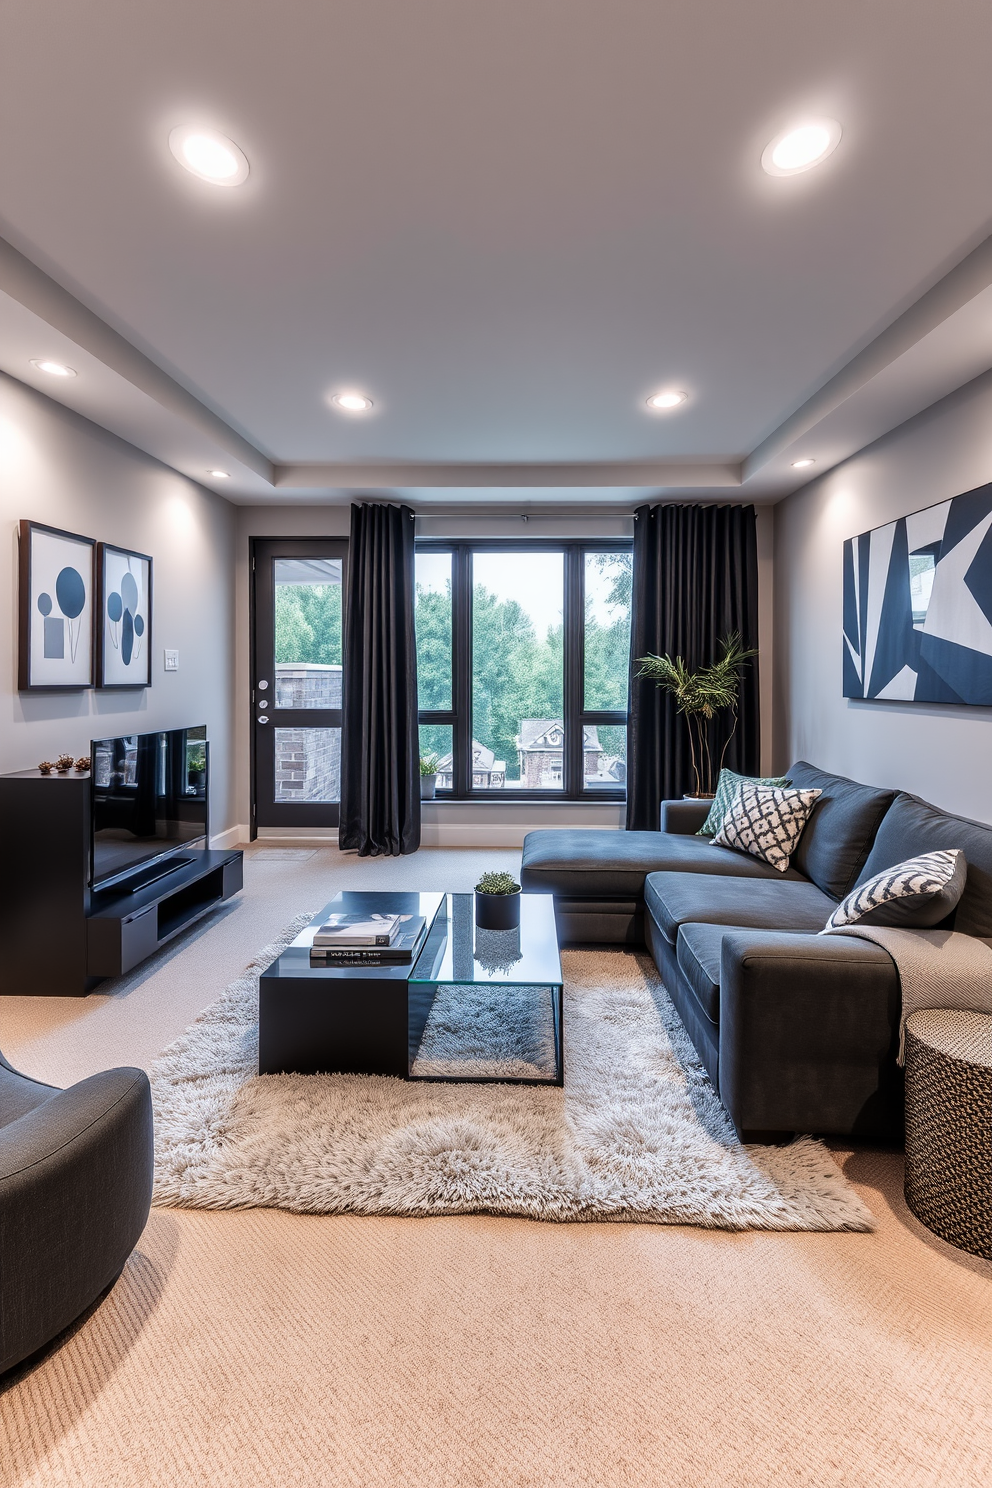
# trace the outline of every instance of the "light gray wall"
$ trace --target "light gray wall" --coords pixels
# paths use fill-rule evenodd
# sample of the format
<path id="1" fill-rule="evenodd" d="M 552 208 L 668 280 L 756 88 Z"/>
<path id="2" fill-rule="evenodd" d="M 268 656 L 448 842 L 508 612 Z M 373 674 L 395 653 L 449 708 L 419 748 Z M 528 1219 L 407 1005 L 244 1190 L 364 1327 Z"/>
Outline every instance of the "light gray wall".
<path id="1" fill-rule="evenodd" d="M 798 756 L 870 784 L 896 784 L 947 809 L 984 821 L 992 821 L 992 708 L 845 700 L 842 695 L 842 544 L 846 538 L 992 481 L 992 374 L 985 374 L 781 503 L 776 510 L 776 607 L 775 622 L 776 700 L 775 769 L 782 769 Z"/>
<path id="2" fill-rule="evenodd" d="M 249 547 L 252 536 L 348 536 L 350 524 L 350 504 L 327 505 L 243 507 L 238 510 L 237 565 L 237 713 L 236 724 L 238 820 L 248 823 L 250 802 L 249 751 L 250 714 L 249 707 Z M 423 840 L 425 845 L 466 846 L 484 845 L 501 846 L 519 845 L 528 829 L 537 826 L 620 827 L 624 821 L 623 805 L 590 802 L 550 805 L 521 802 L 435 802 L 423 806 Z M 461 506 L 445 512 L 435 511 L 418 516 L 417 534 L 426 537 L 630 537 L 633 529 L 632 517 L 621 512 L 568 510 L 550 514 L 529 513 L 525 522 L 519 513 L 491 510 L 473 511 Z M 762 768 L 766 768 L 772 752 L 772 684 L 774 508 L 758 508 L 759 632 L 761 659 Z"/>
<path id="3" fill-rule="evenodd" d="M 88 754 L 91 737 L 207 722 L 211 745 L 212 831 L 217 835 L 235 824 L 232 758 L 234 703 L 234 606 L 235 508 L 222 499 L 15 380 L 0 373 L 0 530 L 3 534 L 5 583 L 0 615 L 0 772 L 27 768 L 61 753 Z M 17 530 L 20 519 L 30 519 L 146 553 L 153 557 L 152 687 L 118 692 L 18 693 L 17 688 Z M 163 648 L 179 649 L 180 670 L 174 674 L 163 671 Z"/>

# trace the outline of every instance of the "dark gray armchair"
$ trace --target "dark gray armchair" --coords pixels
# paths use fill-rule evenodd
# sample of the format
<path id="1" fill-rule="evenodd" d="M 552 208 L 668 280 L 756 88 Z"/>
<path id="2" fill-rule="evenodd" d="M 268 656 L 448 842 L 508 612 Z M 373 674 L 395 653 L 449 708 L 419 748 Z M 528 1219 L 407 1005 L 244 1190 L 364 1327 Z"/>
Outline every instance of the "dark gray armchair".
<path id="1" fill-rule="evenodd" d="M 28 1078 L 15 1071 L 0 1054 L 0 1373 L 13 1367 L 45 1345 L 89 1308 L 120 1274 L 146 1223 L 150 1205 L 153 1169 L 152 1116 L 148 1079 L 140 1069 L 120 1068 L 100 1073 L 63 1091 Z"/>

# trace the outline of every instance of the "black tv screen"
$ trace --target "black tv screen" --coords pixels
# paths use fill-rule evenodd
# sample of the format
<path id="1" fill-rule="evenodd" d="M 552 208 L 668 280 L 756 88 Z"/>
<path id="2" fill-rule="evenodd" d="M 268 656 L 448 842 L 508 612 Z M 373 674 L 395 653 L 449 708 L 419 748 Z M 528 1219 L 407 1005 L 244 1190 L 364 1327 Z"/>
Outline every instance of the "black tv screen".
<path id="1" fill-rule="evenodd" d="M 203 845 L 208 833 L 208 749 L 205 725 L 190 728 L 93 740 L 91 745 L 92 840 L 90 884 L 95 887 L 121 879 L 138 868 L 193 844 Z"/>

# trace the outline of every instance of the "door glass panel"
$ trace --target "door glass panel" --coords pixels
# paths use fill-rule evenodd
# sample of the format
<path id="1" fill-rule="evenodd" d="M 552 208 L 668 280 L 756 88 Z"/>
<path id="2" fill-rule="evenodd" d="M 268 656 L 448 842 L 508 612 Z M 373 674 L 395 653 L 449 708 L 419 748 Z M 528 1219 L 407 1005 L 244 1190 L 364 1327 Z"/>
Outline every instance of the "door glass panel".
<path id="1" fill-rule="evenodd" d="M 452 610 L 451 587 L 452 558 L 449 552 L 417 552 L 415 563 L 416 589 L 415 621 L 417 660 L 418 703 L 421 711 L 446 711 L 452 707 Z"/>
<path id="2" fill-rule="evenodd" d="M 630 617 L 632 570 L 631 552 L 588 552 L 585 556 L 584 679 L 584 709 L 588 711 L 627 711 L 630 641 Z"/>
<path id="3" fill-rule="evenodd" d="M 341 730 L 337 728 L 281 728 L 274 730 L 274 753 L 275 759 L 274 800 L 281 803 L 304 802 L 338 802 L 340 798 L 340 770 Z"/>
<path id="4" fill-rule="evenodd" d="M 624 725 L 588 725 L 583 726 L 583 784 L 586 789 L 611 788 L 625 785 L 626 777 L 627 729 Z"/>
<path id="5" fill-rule="evenodd" d="M 340 708 L 342 680 L 342 560 L 338 558 L 282 558 L 274 560 L 275 708 Z M 287 796 L 279 799 L 337 800 L 337 796 Z"/>
<path id="6" fill-rule="evenodd" d="M 562 790 L 564 757 L 563 640 L 564 554 L 560 552 L 477 552 L 473 554 L 472 678 L 473 688 L 472 786 L 478 789 L 525 789 Z"/>

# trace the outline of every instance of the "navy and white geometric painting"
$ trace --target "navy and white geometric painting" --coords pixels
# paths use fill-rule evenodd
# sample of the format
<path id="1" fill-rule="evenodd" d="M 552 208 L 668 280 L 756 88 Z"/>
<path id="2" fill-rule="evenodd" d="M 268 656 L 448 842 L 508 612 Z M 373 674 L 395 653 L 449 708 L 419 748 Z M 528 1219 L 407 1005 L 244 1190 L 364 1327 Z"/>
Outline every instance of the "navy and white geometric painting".
<path id="1" fill-rule="evenodd" d="M 27 520 L 20 523 L 19 622 L 18 688 L 25 690 L 44 688 L 61 689 L 92 686 L 93 677 L 93 654 L 94 540 Z"/>
<path id="2" fill-rule="evenodd" d="M 151 684 L 151 583 L 152 559 L 145 555 L 101 542 L 98 555 L 100 587 L 98 646 L 98 687 L 145 687 Z"/>
<path id="3" fill-rule="evenodd" d="M 987 485 L 845 541 L 844 547 L 843 620 L 844 649 L 843 668 L 845 697 L 992 706 L 992 485 Z"/>

